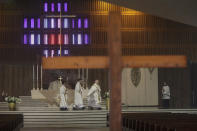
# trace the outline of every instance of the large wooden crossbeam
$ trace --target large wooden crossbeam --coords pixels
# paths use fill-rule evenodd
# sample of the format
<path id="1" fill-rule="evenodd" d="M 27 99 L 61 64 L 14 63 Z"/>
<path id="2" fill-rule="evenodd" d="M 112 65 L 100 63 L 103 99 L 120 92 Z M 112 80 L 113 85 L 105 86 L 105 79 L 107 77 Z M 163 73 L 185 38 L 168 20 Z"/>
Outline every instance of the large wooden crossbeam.
<path id="1" fill-rule="evenodd" d="M 43 57 L 42 60 L 43 69 L 71 69 L 86 68 L 90 68 L 94 69 L 99 68 L 108 68 L 109 66 L 109 57 L 107 56 L 67 56 L 65 57 L 56 57 L 50 58 Z M 182 68 L 187 67 L 187 61 L 186 56 L 180 56 L 182 55 L 176 56 L 170 56 L 165 55 L 167 56 L 122 56 L 122 67 L 126 67 L 130 68 L 137 67 L 145 67 L 149 68 L 153 67 L 166 68 L 171 68 L 175 67 L 178 68 Z"/>

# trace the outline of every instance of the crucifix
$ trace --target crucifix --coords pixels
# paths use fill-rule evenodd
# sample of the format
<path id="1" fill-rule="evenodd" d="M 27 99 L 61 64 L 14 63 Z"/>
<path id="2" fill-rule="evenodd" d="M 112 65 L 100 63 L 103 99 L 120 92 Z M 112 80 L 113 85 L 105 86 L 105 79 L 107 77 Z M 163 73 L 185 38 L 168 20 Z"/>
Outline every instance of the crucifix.
<path id="1" fill-rule="evenodd" d="M 59 78 L 58 78 L 61 84 L 62 84 L 62 79 L 63 79 L 61 75 Z"/>
<path id="2" fill-rule="evenodd" d="M 122 130 L 121 113 L 121 72 L 123 67 L 131 68 L 136 67 L 149 67 L 147 68 L 154 67 L 170 68 L 174 67 L 183 68 L 187 66 L 187 61 L 186 56 L 181 56 L 183 55 L 177 56 L 122 56 L 121 49 L 122 51 L 121 44 L 121 16 L 119 12 L 110 12 L 109 14 L 108 39 L 108 52 L 109 56 L 79 56 L 63 57 L 47 58 L 43 57 L 42 62 L 43 68 L 48 69 L 69 69 L 90 68 L 94 69 L 103 68 L 108 68 L 109 70 L 109 77 L 110 101 L 110 130 L 113 131 L 120 131 Z"/>

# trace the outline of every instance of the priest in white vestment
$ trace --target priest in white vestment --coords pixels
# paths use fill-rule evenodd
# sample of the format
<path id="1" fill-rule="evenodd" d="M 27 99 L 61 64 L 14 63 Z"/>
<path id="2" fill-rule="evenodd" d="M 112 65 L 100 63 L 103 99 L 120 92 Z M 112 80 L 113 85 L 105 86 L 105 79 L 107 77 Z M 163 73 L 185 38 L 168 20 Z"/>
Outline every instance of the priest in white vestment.
<path id="1" fill-rule="evenodd" d="M 75 87 L 74 102 L 73 110 L 74 108 L 74 110 L 85 109 L 85 108 L 83 104 L 83 99 L 82 95 L 83 91 L 83 88 L 81 84 L 82 84 L 82 79 L 78 79 L 78 80 Z"/>
<path id="2" fill-rule="evenodd" d="M 170 88 L 165 81 L 164 84 L 162 87 L 162 98 L 163 104 L 163 108 L 169 108 L 170 94 Z"/>
<path id="3" fill-rule="evenodd" d="M 88 93 L 88 107 L 91 109 L 101 109 L 101 89 L 99 84 L 99 80 L 95 80 L 95 82 L 91 87 Z"/>
<path id="4" fill-rule="evenodd" d="M 60 110 L 67 110 L 67 100 L 66 87 L 64 85 L 64 81 L 62 85 L 60 88 Z"/>

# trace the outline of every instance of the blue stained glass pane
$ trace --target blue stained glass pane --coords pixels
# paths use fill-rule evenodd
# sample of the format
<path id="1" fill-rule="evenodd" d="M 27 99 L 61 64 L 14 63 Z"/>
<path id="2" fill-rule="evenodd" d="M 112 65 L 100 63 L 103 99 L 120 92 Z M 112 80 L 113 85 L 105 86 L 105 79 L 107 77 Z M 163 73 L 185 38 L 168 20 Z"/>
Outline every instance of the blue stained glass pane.
<path id="1" fill-rule="evenodd" d="M 64 18 L 64 28 L 68 28 L 68 19 L 66 18 Z"/>
<path id="2" fill-rule="evenodd" d="M 44 18 L 44 28 L 48 28 L 48 22 L 47 18 Z"/>
<path id="3" fill-rule="evenodd" d="M 72 41 L 74 45 L 75 43 L 75 36 L 76 35 L 72 34 Z"/>
<path id="4" fill-rule="evenodd" d="M 41 45 L 40 44 L 40 34 L 38 34 L 37 37 L 37 44 Z"/>
<path id="5" fill-rule="evenodd" d="M 51 28 L 54 28 L 55 26 L 55 22 L 53 17 L 51 20 Z"/>
<path id="6" fill-rule="evenodd" d="M 44 50 L 44 52 L 43 53 L 46 58 L 48 57 L 48 50 Z"/>
<path id="7" fill-rule="evenodd" d="M 68 55 L 68 50 L 64 50 L 64 55 Z"/>

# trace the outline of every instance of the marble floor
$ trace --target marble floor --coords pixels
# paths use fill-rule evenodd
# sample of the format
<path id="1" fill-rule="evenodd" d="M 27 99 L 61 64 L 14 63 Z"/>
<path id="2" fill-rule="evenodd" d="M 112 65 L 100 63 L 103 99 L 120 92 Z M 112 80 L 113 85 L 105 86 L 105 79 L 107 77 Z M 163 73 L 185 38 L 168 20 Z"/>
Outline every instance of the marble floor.
<path id="1" fill-rule="evenodd" d="M 109 128 L 56 128 L 52 127 L 54 128 L 23 128 L 19 131 L 109 131 Z"/>

